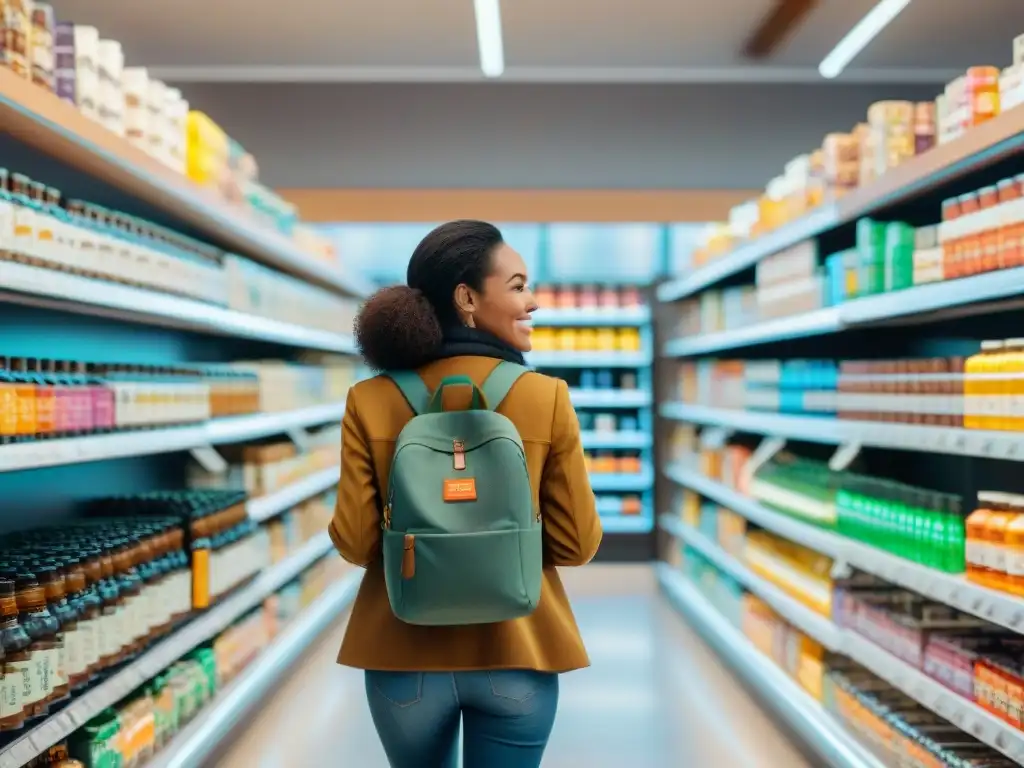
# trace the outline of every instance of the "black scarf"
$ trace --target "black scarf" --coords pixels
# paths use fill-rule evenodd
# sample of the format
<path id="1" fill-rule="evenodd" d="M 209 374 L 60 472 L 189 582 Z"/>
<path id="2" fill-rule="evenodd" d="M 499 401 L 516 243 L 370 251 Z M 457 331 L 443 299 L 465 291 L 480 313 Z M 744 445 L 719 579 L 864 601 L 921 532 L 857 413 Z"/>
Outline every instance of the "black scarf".
<path id="1" fill-rule="evenodd" d="M 450 326 L 444 329 L 442 345 L 434 359 L 442 359 L 460 356 L 480 356 L 493 358 L 526 366 L 526 362 L 522 354 L 511 346 L 491 334 L 478 329 L 461 326 Z"/>

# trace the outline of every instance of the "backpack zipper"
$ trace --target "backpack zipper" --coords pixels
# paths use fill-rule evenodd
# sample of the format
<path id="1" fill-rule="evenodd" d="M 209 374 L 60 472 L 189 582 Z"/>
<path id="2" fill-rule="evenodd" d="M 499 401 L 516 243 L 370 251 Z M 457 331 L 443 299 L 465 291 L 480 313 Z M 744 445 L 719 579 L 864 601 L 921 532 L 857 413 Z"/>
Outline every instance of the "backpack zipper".
<path id="1" fill-rule="evenodd" d="M 460 440 L 453 440 L 453 469 L 457 471 L 466 470 L 466 458 L 464 441 Z"/>

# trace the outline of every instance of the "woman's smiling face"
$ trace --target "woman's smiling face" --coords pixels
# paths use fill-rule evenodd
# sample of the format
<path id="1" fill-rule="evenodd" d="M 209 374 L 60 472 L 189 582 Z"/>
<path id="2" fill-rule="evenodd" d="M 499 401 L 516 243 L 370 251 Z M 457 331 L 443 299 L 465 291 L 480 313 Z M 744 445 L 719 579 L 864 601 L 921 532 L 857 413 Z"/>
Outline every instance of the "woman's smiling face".
<path id="1" fill-rule="evenodd" d="M 531 337 L 532 329 L 530 314 L 538 308 L 529 285 L 526 265 L 520 254 L 503 242 L 491 255 L 491 270 L 483 282 L 481 291 L 476 291 L 463 284 L 456 289 L 456 303 L 463 317 L 472 318 L 467 323 L 498 338 L 521 352 L 528 352 L 532 347 Z"/>

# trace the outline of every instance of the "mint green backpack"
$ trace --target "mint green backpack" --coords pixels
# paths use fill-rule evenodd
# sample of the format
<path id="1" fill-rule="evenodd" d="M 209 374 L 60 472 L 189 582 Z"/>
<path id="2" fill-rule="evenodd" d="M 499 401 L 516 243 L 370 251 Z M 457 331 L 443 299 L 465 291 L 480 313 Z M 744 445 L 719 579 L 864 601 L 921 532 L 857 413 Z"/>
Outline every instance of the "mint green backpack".
<path id="1" fill-rule="evenodd" d="M 498 622 L 526 616 L 536 608 L 540 598 L 542 570 L 542 527 L 539 510 L 534 506 L 522 441 L 512 421 L 494 411 L 527 368 L 501 361 L 479 389 L 468 376 L 447 376 L 432 395 L 416 372 L 396 372 L 385 374 L 396 383 L 415 414 L 398 436 L 391 468 L 383 525 L 383 560 L 386 585 L 392 610 L 401 621 L 418 625 L 462 625 Z M 463 411 L 443 411 L 442 397 L 445 387 L 468 386 L 473 389 L 471 408 Z"/>

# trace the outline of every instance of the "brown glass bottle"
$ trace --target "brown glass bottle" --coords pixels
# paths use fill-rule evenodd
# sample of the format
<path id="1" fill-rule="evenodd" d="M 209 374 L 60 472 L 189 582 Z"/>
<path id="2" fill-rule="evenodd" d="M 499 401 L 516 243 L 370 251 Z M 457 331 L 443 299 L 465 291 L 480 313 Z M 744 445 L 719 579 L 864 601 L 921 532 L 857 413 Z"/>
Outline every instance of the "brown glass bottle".
<path id="1" fill-rule="evenodd" d="M 59 623 L 48 611 L 45 592 L 33 572 L 19 569 L 15 572 L 0 573 L 0 577 L 13 578 L 15 583 L 15 596 L 19 613 L 18 621 L 30 638 L 28 650 L 31 655 L 30 666 L 30 684 L 26 691 L 24 702 L 29 720 L 44 716 L 48 713 L 48 701 L 54 692 L 53 675 L 57 665 Z"/>
<path id="2" fill-rule="evenodd" d="M 101 541 L 98 545 L 101 571 L 101 579 L 99 585 L 99 593 L 102 600 L 102 606 L 99 624 L 100 669 L 104 669 L 117 663 L 124 658 L 122 639 L 120 611 L 124 603 L 116 580 L 113 554 L 109 546 Z"/>
<path id="3" fill-rule="evenodd" d="M 77 603 L 71 599 L 71 591 L 68 581 L 67 571 L 59 552 L 48 548 L 44 553 L 45 557 L 39 564 L 53 569 L 55 576 L 51 579 L 45 578 L 41 572 L 37 570 L 37 575 L 44 587 L 50 611 L 60 621 L 62 646 L 60 657 L 61 664 L 55 686 L 59 683 L 67 687 L 68 692 L 82 686 L 83 671 L 80 648 L 78 622 L 79 617 Z"/>
<path id="4" fill-rule="evenodd" d="M 91 629 L 87 626 L 86 605 L 87 579 L 81 560 L 76 554 L 69 554 L 62 552 L 56 557 L 56 564 L 62 571 L 67 602 L 73 612 L 73 627 L 65 626 L 65 645 L 68 661 L 68 677 L 72 692 L 79 690 L 86 686 L 91 680 L 91 662 L 87 655 L 86 635 Z"/>
<path id="5" fill-rule="evenodd" d="M 134 565 L 136 553 L 134 544 L 127 538 L 122 537 L 113 542 L 113 557 L 120 596 L 122 601 L 119 613 L 122 651 L 122 658 L 130 657 L 139 651 L 138 630 L 139 597 L 141 593 L 141 583 Z"/>
<path id="6" fill-rule="evenodd" d="M 68 672 L 67 641 L 67 631 L 75 629 L 75 616 L 72 607 L 67 603 L 63 575 L 52 563 L 34 562 L 30 566 L 44 592 L 47 610 L 56 622 L 57 631 L 54 638 L 56 645 L 50 657 L 53 665 L 50 670 L 52 691 L 48 699 L 48 704 L 52 705 L 68 698 L 70 694 L 70 684 Z"/>
<path id="7" fill-rule="evenodd" d="M 99 624 L 102 618 L 103 601 L 99 593 L 99 586 L 102 579 L 102 567 L 100 561 L 100 551 L 80 543 L 79 557 L 85 584 L 81 597 L 82 607 L 79 620 L 79 628 L 82 644 L 82 653 L 90 681 L 97 675 L 101 668 L 100 659 L 100 631 Z"/>
<path id="8" fill-rule="evenodd" d="M 19 613 L 15 593 L 15 582 L 7 578 L 0 578 L 0 645 L 3 649 L 2 678 L 0 685 L 0 730 L 6 732 L 20 729 L 26 720 L 25 689 L 29 682 L 31 654 L 28 650 L 30 639 L 28 635 L 20 625 L 18 618 Z"/>

